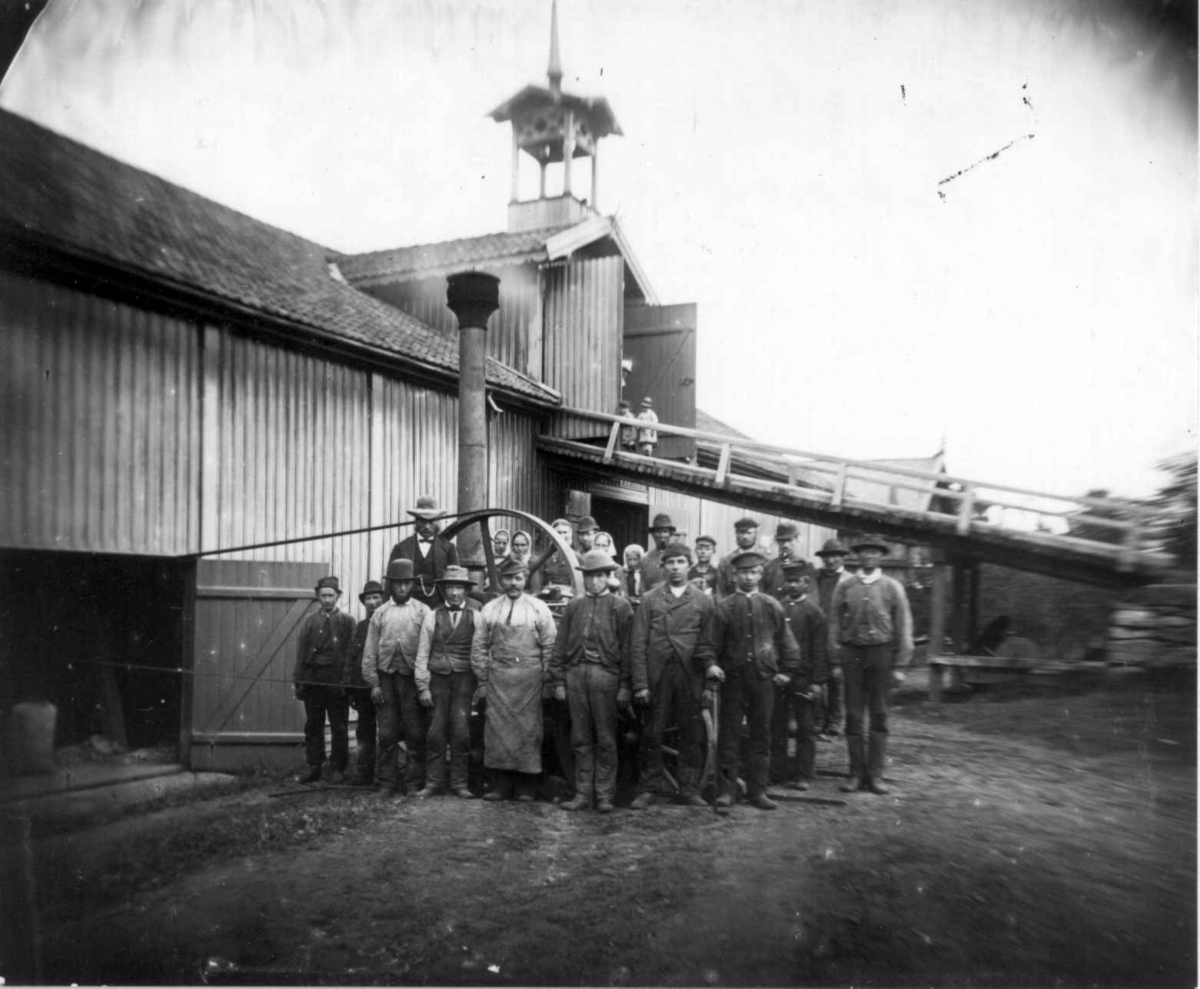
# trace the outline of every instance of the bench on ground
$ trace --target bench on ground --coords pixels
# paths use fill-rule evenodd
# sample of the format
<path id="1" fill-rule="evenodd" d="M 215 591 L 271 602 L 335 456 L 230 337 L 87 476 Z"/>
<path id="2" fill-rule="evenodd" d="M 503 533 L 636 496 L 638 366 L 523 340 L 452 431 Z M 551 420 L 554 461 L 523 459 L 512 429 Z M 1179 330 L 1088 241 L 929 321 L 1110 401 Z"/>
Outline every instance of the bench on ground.
<path id="1" fill-rule="evenodd" d="M 989 680 L 999 680 L 1016 673 L 1027 673 L 1033 669 L 1036 660 L 1030 657 L 1011 657 L 991 655 L 938 655 L 928 657 L 929 681 L 929 699 L 934 702 L 940 702 L 943 689 L 943 678 L 945 670 L 949 672 L 949 688 L 962 686 L 967 671 L 971 671 L 972 679 Z"/>

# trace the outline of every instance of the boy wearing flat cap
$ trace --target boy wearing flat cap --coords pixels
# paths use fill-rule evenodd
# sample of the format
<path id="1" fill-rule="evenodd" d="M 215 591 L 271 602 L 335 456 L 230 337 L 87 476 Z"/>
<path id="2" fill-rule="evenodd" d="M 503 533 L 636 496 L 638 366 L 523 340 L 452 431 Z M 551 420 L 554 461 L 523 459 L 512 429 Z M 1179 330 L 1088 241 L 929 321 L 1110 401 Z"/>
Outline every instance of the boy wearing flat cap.
<path id="1" fill-rule="evenodd" d="M 374 785 L 377 751 L 377 709 L 370 697 L 370 690 L 362 675 L 362 662 L 371 616 L 383 602 L 384 592 L 382 584 L 376 581 L 367 581 L 358 597 L 366 612 L 366 617 L 356 626 L 348 680 L 349 686 L 349 702 L 357 714 L 355 730 L 356 750 L 354 785 L 368 787 Z"/>
<path id="2" fill-rule="evenodd" d="M 862 563 L 859 572 L 839 582 L 834 590 L 828 622 L 830 647 L 840 649 L 844 680 L 846 715 L 846 739 L 849 752 L 849 779 L 840 786 L 843 792 L 863 790 L 878 794 L 888 793 L 883 781 L 888 731 L 888 698 L 894 668 L 910 663 L 913 650 L 911 612 L 904 587 L 897 581 L 884 575 L 879 564 L 889 547 L 881 538 L 867 537 L 854 542 L 851 547 Z M 869 709 L 869 736 L 864 753 L 863 708 Z"/>
<path id="3" fill-rule="evenodd" d="M 774 810 L 777 805 L 768 796 L 770 752 L 770 727 L 776 686 L 785 688 L 800 671 L 800 652 L 780 603 L 759 590 L 765 559 L 760 553 L 749 551 L 736 555 L 731 562 L 736 575 L 736 590 L 716 605 L 716 645 L 718 661 L 708 668 L 708 679 L 721 682 L 720 698 L 717 811 L 726 814 L 737 796 L 741 723 L 745 716 L 750 723 L 750 751 L 748 795 L 751 805 L 763 810 Z"/>
<path id="4" fill-rule="evenodd" d="M 330 760 L 333 782 L 341 782 L 348 764 L 348 707 L 345 688 L 349 675 L 348 667 L 354 642 L 355 624 L 351 616 L 338 610 L 337 604 L 341 594 L 338 578 L 331 576 L 320 579 L 314 589 L 320 609 L 307 617 L 301 626 L 293 674 L 295 698 L 303 702 L 305 709 L 305 742 L 307 770 L 300 778 L 301 783 L 318 782 L 325 758 L 324 734 L 327 717 L 332 735 Z"/>
<path id="5" fill-rule="evenodd" d="M 435 499 L 427 495 L 418 497 L 416 508 L 408 511 L 416 520 L 414 533 L 396 544 L 389 555 L 389 562 L 398 559 L 412 560 L 414 567 L 414 585 L 411 597 L 433 609 L 442 603 L 436 584 L 437 579 L 442 576 L 446 567 L 458 564 L 457 551 L 453 543 L 439 535 L 440 521 L 447 514 L 439 508 Z"/>
<path id="6" fill-rule="evenodd" d="M 568 701 L 571 721 L 570 732 L 575 768 L 575 797 L 562 807 L 570 812 L 589 808 L 594 800 L 598 813 L 612 813 L 616 789 L 617 763 L 617 708 L 630 705 L 630 662 L 629 641 L 634 609 L 627 599 L 609 592 L 608 577 L 616 565 L 603 549 L 586 552 L 577 568 L 582 572 L 585 594 L 567 603 L 551 656 L 549 677 L 557 701 Z"/>
<path id="7" fill-rule="evenodd" d="M 808 595 L 811 567 L 806 561 L 792 559 L 783 566 L 784 588 L 780 600 L 793 635 L 800 649 L 801 665 L 791 683 L 784 687 L 777 687 L 771 729 L 772 741 L 771 782 L 788 782 L 795 789 L 807 791 L 815 778 L 816 736 L 815 711 L 818 699 L 828 679 L 826 622 L 821 610 Z M 795 768 L 788 764 L 788 733 L 790 717 L 794 711 L 797 725 L 797 754 Z"/>
<path id="8" fill-rule="evenodd" d="M 470 756 L 470 717 L 472 700 L 477 686 L 470 662 L 476 616 L 482 606 L 467 595 L 475 583 L 464 567 L 449 566 L 437 583 L 445 603 L 425 616 L 420 631 L 414 674 L 419 701 L 429 716 L 425 738 L 426 784 L 417 797 L 431 797 L 449 792 L 460 798 L 474 797 L 469 788 Z M 448 744 L 450 751 L 450 768 L 447 774 L 446 756 Z"/>

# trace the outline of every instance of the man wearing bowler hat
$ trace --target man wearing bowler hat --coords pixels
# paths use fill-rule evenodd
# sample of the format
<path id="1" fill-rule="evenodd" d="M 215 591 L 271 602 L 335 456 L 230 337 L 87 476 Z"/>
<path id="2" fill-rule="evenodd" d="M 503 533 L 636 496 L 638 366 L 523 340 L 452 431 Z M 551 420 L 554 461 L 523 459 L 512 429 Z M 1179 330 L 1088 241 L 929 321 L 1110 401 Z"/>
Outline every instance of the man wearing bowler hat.
<path id="1" fill-rule="evenodd" d="M 337 576 L 320 578 L 315 588 L 319 610 L 308 616 L 301 625 L 293 674 L 295 698 L 303 702 L 305 709 L 305 742 L 307 771 L 299 777 L 302 783 L 316 782 L 320 779 L 325 756 L 324 734 L 327 716 L 331 732 L 331 781 L 341 782 L 348 764 L 348 707 L 345 688 L 355 633 L 355 623 L 351 616 L 338 610 L 337 605 L 341 592 Z"/>
<path id="2" fill-rule="evenodd" d="M 796 558 L 796 545 L 799 534 L 799 528 L 794 522 L 782 521 L 776 527 L 775 538 L 778 554 L 765 564 L 761 590 L 782 602 L 785 595 L 784 588 L 785 582 L 784 567 Z"/>
<path id="3" fill-rule="evenodd" d="M 377 709 L 370 696 L 370 690 L 362 676 L 362 661 L 371 617 L 384 600 L 384 590 L 382 584 L 376 581 L 367 581 L 358 597 L 366 612 L 366 616 L 356 627 L 348 680 L 349 686 L 349 702 L 357 714 L 355 731 L 356 745 L 356 766 L 353 784 L 360 786 L 370 786 L 374 784 L 377 753 Z"/>
<path id="4" fill-rule="evenodd" d="M 663 582 L 666 576 L 662 561 L 664 550 L 673 539 L 677 530 L 668 514 L 660 512 L 654 516 L 650 528 L 650 533 L 655 547 L 644 556 L 641 567 L 643 593 Z"/>
<path id="5" fill-rule="evenodd" d="M 757 551 L 744 551 L 731 560 L 737 578 L 734 592 L 716 604 L 715 631 L 717 661 L 709 666 L 707 679 L 721 683 L 720 696 L 717 812 L 726 813 L 737 797 L 741 725 L 744 717 L 748 720 L 750 733 L 750 759 L 747 797 L 752 805 L 763 810 L 773 810 L 777 805 L 768 796 L 770 753 L 770 731 L 775 687 L 786 687 L 800 670 L 800 652 L 780 603 L 759 590 L 765 558 Z"/>
<path id="6" fill-rule="evenodd" d="M 617 767 L 617 709 L 628 707 L 631 698 L 629 641 L 634 608 L 626 598 L 610 593 L 607 580 L 616 565 L 604 550 L 586 551 L 577 567 L 582 572 L 585 594 L 571 600 L 566 607 L 554 644 L 549 673 L 555 699 L 568 702 L 571 722 L 570 733 L 575 769 L 575 797 L 562 807 L 567 811 L 587 810 L 594 800 L 598 813 L 612 813 L 616 789 Z"/>
<path id="7" fill-rule="evenodd" d="M 905 590 L 899 582 L 883 574 L 879 564 L 890 548 L 881 538 L 869 537 L 857 540 L 851 547 L 862 563 L 859 572 L 839 582 L 834 590 L 828 622 L 830 646 L 840 648 L 844 679 L 846 712 L 846 737 L 849 753 L 849 778 L 841 787 L 844 793 L 862 789 L 879 795 L 888 793 L 883 781 L 888 731 L 887 702 L 894 667 L 909 665 L 913 650 L 911 613 Z M 869 734 L 864 753 L 863 708 L 870 710 Z"/>
<path id="8" fill-rule="evenodd" d="M 816 573 L 817 604 L 828 621 L 831 615 L 833 592 L 840 581 L 851 575 L 844 566 L 849 555 L 849 548 L 837 538 L 829 538 L 817 554 L 823 563 Z M 818 733 L 827 740 L 840 734 L 843 705 L 843 676 L 839 653 L 831 650 L 828 656 L 830 677 L 826 685 L 820 709 L 815 712 L 818 719 Z"/>
<path id="9" fill-rule="evenodd" d="M 477 684 L 470 662 L 476 615 L 482 606 L 467 595 L 475 584 L 466 568 L 450 565 L 437 582 L 445 603 L 426 615 L 421 627 L 414 676 L 420 703 L 429 714 L 425 742 L 426 764 L 426 785 L 416 796 L 427 797 L 449 792 L 462 799 L 474 796 L 469 789 L 471 704 Z M 450 750 L 450 768 L 447 774 L 446 759 L 447 745 Z"/>
<path id="10" fill-rule="evenodd" d="M 757 550 L 759 523 L 757 519 L 747 516 L 736 521 L 734 525 L 736 548 L 719 562 L 715 590 L 716 599 L 719 600 L 735 592 L 737 588 L 736 573 L 733 561 L 736 557 L 746 552 Z"/>
<path id="11" fill-rule="evenodd" d="M 389 562 L 402 558 L 412 561 L 414 566 L 414 583 L 412 598 L 432 608 L 443 603 L 435 583 L 443 574 L 447 566 L 458 564 L 457 551 L 453 544 L 439 535 L 439 521 L 445 517 L 445 512 L 440 510 L 434 498 L 426 495 L 418 497 L 417 507 L 407 512 L 417 520 L 414 533 L 396 544 L 391 551 Z"/>
<path id="12" fill-rule="evenodd" d="M 390 599 L 373 614 L 369 626 L 362 664 L 363 679 L 371 687 L 371 699 L 379 709 L 379 753 L 376 776 L 377 784 L 384 795 L 399 795 L 405 788 L 413 794 L 424 787 L 424 740 L 426 725 L 414 678 L 420 631 L 430 608 L 413 598 L 414 568 L 411 559 L 399 558 L 389 562 L 385 577 Z M 399 775 L 399 740 L 402 729 L 407 751 L 407 763 L 403 784 Z"/>

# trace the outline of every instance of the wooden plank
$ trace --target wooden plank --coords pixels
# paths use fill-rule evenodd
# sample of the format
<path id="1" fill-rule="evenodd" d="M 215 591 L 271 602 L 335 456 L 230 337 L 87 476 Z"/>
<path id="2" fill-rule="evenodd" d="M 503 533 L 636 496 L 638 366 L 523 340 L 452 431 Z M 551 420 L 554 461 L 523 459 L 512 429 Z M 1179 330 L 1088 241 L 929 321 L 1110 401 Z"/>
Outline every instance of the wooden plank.
<path id="1" fill-rule="evenodd" d="M 296 601 L 249 664 L 248 673 L 253 679 L 248 681 L 239 693 L 231 692 L 212 717 L 204 730 L 219 732 L 255 686 L 290 634 L 300 622 L 313 604 L 311 599 Z"/>
<path id="2" fill-rule="evenodd" d="M 1032 668 L 1034 661 L 1030 659 L 1019 657 L 958 655 L 948 656 L 939 655 L 929 657 L 928 662 L 929 667 L 976 669 L 1021 670 Z"/>
<path id="3" fill-rule="evenodd" d="M 721 452 L 720 459 L 716 474 L 716 483 L 720 485 L 724 484 L 729 474 L 729 469 L 731 457 L 731 445 L 727 443 L 721 447 Z"/>
<path id="4" fill-rule="evenodd" d="M 846 484 L 848 469 L 848 463 L 844 461 L 839 464 L 835 481 L 835 485 L 831 500 L 831 507 L 835 508 L 840 508 L 844 501 Z"/>
<path id="5" fill-rule="evenodd" d="M 621 427 L 620 423 L 614 422 L 611 427 L 610 434 L 604 455 L 604 463 L 611 463 L 617 446 Z"/>
<path id="6" fill-rule="evenodd" d="M 313 588 L 266 587 L 222 585 L 196 586 L 196 596 L 202 598 L 294 599 L 302 598 L 308 601 L 315 600 L 315 592 Z"/>

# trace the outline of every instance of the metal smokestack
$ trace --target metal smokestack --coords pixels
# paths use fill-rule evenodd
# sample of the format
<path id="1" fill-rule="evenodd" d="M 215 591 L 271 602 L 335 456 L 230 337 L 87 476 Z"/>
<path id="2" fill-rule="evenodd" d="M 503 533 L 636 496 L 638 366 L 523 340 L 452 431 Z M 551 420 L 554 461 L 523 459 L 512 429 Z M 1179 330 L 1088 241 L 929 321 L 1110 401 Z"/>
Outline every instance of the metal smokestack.
<path id="1" fill-rule="evenodd" d="M 459 322 L 459 398 L 458 423 L 459 451 L 457 512 L 463 513 L 488 507 L 488 469 L 486 395 L 486 329 L 489 316 L 499 308 L 498 294 L 499 278 L 482 272 L 469 272 L 449 276 L 447 280 L 447 305 Z M 472 527 L 458 538 L 460 555 L 466 562 L 479 563 L 484 559 L 477 528 Z"/>

